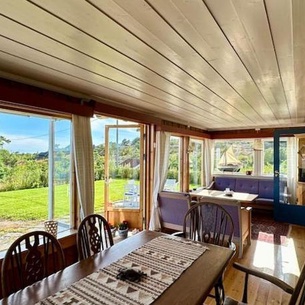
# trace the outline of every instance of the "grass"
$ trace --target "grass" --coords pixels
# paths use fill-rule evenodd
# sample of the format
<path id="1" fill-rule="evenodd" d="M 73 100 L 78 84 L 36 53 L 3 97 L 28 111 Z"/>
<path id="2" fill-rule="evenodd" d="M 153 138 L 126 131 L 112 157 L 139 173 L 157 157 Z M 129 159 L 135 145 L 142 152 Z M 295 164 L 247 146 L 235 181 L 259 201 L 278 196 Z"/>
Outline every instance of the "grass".
<path id="1" fill-rule="evenodd" d="M 48 207 L 48 188 L 38 188 L 36 189 L 29 189 L 12 191 L 0 192 L 0 219 L 17 221 L 19 220 L 23 221 L 38 220 L 43 221 L 47 219 Z M 69 201 L 69 185 L 65 184 L 56 186 L 54 194 L 55 198 L 55 219 L 61 218 L 70 214 Z M 110 202 L 123 200 L 124 188 L 127 180 L 123 179 L 113 179 L 110 183 Z M 104 181 L 95 181 L 95 212 L 104 212 Z"/>

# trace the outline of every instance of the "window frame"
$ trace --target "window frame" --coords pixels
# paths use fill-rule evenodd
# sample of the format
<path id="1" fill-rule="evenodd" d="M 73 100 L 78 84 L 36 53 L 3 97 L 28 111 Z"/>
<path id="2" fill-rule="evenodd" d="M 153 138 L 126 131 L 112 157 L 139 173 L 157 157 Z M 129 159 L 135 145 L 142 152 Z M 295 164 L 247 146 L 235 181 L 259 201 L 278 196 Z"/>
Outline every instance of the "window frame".
<path id="1" fill-rule="evenodd" d="M 269 174 L 268 173 L 264 173 L 264 169 L 265 155 L 264 157 L 265 149 L 265 142 L 272 142 L 274 141 L 272 137 L 265 137 L 261 138 L 257 137 L 258 138 L 252 138 L 232 139 L 228 139 L 230 140 L 224 139 L 220 139 L 214 140 L 214 150 L 215 148 L 215 142 L 228 141 L 245 141 L 250 140 L 254 142 L 255 139 L 258 139 L 262 141 L 262 149 L 256 150 L 254 148 L 253 155 L 253 167 L 252 176 L 261 177 L 271 177 L 273 176 L 273 172 Z M 215 171 L 215 167 L 213 167 L 213 175 L 227 175 L 229 174 L 243 176 L 247 176 L 247 174 L 238 172 L 228 173 L 219 172 Z M 214 155 L 215 157 L 215 153 L 214 151 Z"/>
<path id="2" fill-rule="evenodd" d="M 9 115 L 24 117 L 26 116 L 43 120 L 46 120 L 48 125 L 47 130 L 48 130 L 47 139 L 48 150 L 47 167 L 48 174 L 47 175 L 48 182 L 47 197 L 46 196 L 47 203 L 45 210 L 46 217 L 45 221 L 50 220 L 56 220 L 59 224 L 62 223 L 57 233 L 58 237 L 63 237 L 72 234 L 74 229 L 76 228 L 76 222 L 75 211 L 78 207 L 75 203 L 75 188 L 74 190 L 75 173 L 73 169 L 73 154 L 71 142 L 72 128 L 72 119 L 71 115 L 58 115 L 51 112 L 47 114 L 44 112 L 42 113 L 38 111 L 33 112 L 29 111 L 24 111 L 13 109 L 14 110 L 1 108 L 1 113 Z M 56 219 L 54 215 L 54 208 L 56 211 L 56 198 L 57 184 L 55 183 L 56 179 L 56 168 L 57 164 L 56 157 L 56 153 L 55 149 L 57 145 L 57 142 L 55 134 L 56 130 L 56 120 L 65 120 L 69 121 L 68 147 L 70 147 L 69 156 L 69 162 L 68 166 L 69 170 L 69 180 L 67 183 L 67 187 L 70 191 L 67 200 L 67 204 L 69 211 L 68 215 L 61 215 L 63 216 L 67 216 L 67 222 L 60 222 L 60 219 Z M 39 228 L 44 230 L 44 221 L 38 221 L 38 228 L 37 224 L 33 224 L 33 227 L 29 226 L 26 231 Z M 5 253 L 6 249 L 1 250 L 1 252 Z M 17 151 L 15 153 L 24 154 Z M 35 153 L 31 153 L 31 155 L 35 155 Z M 49 170 L 51 166 L 53 170 Z M 50 153 L 51 148 L 53 153 Z"/>

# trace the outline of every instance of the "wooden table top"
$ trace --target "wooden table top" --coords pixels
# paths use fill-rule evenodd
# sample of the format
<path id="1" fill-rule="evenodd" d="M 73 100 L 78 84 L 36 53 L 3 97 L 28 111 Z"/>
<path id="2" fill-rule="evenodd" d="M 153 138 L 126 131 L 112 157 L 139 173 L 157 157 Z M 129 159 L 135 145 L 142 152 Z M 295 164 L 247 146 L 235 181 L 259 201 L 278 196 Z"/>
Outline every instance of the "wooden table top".
<path id="1" fill-rule="evenodd" d="M 55 293 L 60 290 L 70 286 L 71 284 L 104 267 L 116 261 L 151 240 L 163 234 L 163 233 L 148 231 L 143 231 L 131 237 L 118 243 L 101 253 L 72 265 L 67 268 L 13 294 L 7 298 L 0 300 L 0 304 L 15 305 L 25 304 L 30 305 L 35 303 Z M 201 256 L 152 304 L 157 305 L 183 305 L 199 305 L 203 302 L 226 267 L 234 254 L 233 250 L 226 248 L 208 244 L 209 249 Z"/>
<path id="2" fill-rule="evenodd" d="M 208 197 L 218 199 L 222 199 L 234 201 L 247 202 L 251 202 L 257 198 L 259 196 L 256 194 L 245 193 L 239 192 L 232 192 L 232 196 L 227 196 L 224 191 L 214 190 L 204 189 L 199 191 L 195 191 L 191 193 L 191 196 L 200 197 Z"/>

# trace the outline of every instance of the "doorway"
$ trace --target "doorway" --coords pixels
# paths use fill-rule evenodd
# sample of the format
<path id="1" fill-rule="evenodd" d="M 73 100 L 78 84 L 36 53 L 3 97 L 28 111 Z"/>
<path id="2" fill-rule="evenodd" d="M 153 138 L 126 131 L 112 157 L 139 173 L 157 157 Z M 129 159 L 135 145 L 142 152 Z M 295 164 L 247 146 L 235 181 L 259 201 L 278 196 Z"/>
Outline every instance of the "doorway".
<path id="1" fill-rule="evenodd" d="M 275 187 L 274 192 L 275 206 L 274 215 L 276 220 L 301 225 L 305 225 L 305 128 L 292 128 L 290 129 L 283 129 L 275 131 L 274 136 L 274 183 Z"/>
<path id="2" fill-rule="evenodd" d="M 132 124 L 128 125 L 105 125 L 105 172 L 104 201 L 105 215 L 109 222 L 115 226 L 126 220 L 130 229 L 143 229 L 143 193 L 142 189 L 143 173 L 143 126 L 139 124 Z"/>

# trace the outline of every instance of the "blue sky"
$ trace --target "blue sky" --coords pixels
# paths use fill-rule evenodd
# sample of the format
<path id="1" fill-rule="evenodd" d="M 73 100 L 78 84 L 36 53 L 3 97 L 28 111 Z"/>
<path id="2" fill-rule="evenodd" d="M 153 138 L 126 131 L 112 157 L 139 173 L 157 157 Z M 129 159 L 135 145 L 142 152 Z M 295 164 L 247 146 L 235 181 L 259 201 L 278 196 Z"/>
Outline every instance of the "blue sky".
<path id="1" fill-rule="evenodd" d="M 34 116 L 19 115 L 0 113 L 0 135 L 12 141 L 8 144 L 4 144 L 3 148 L 12 152 L 31 153 L 43 152 L 48 150 L 49 132 L 49 120 Z M 102 119 L 93 118 L 91 126 L 92 130 L 93 142 L 96 145 L 104 143 L 104 138 L 105 125 L 115 125 L 117 120 L 108 118 Z M 68 146 L 70 141 L 70 122 L 67 120 L 57 120 L 55 123 L 55 144 L 59 144 L 61 148 Z M 119 143 L 124 139 L 132 139 L 134 136 L 134 131 L 127 128 L 121 131 L 120 130 Z"/>

